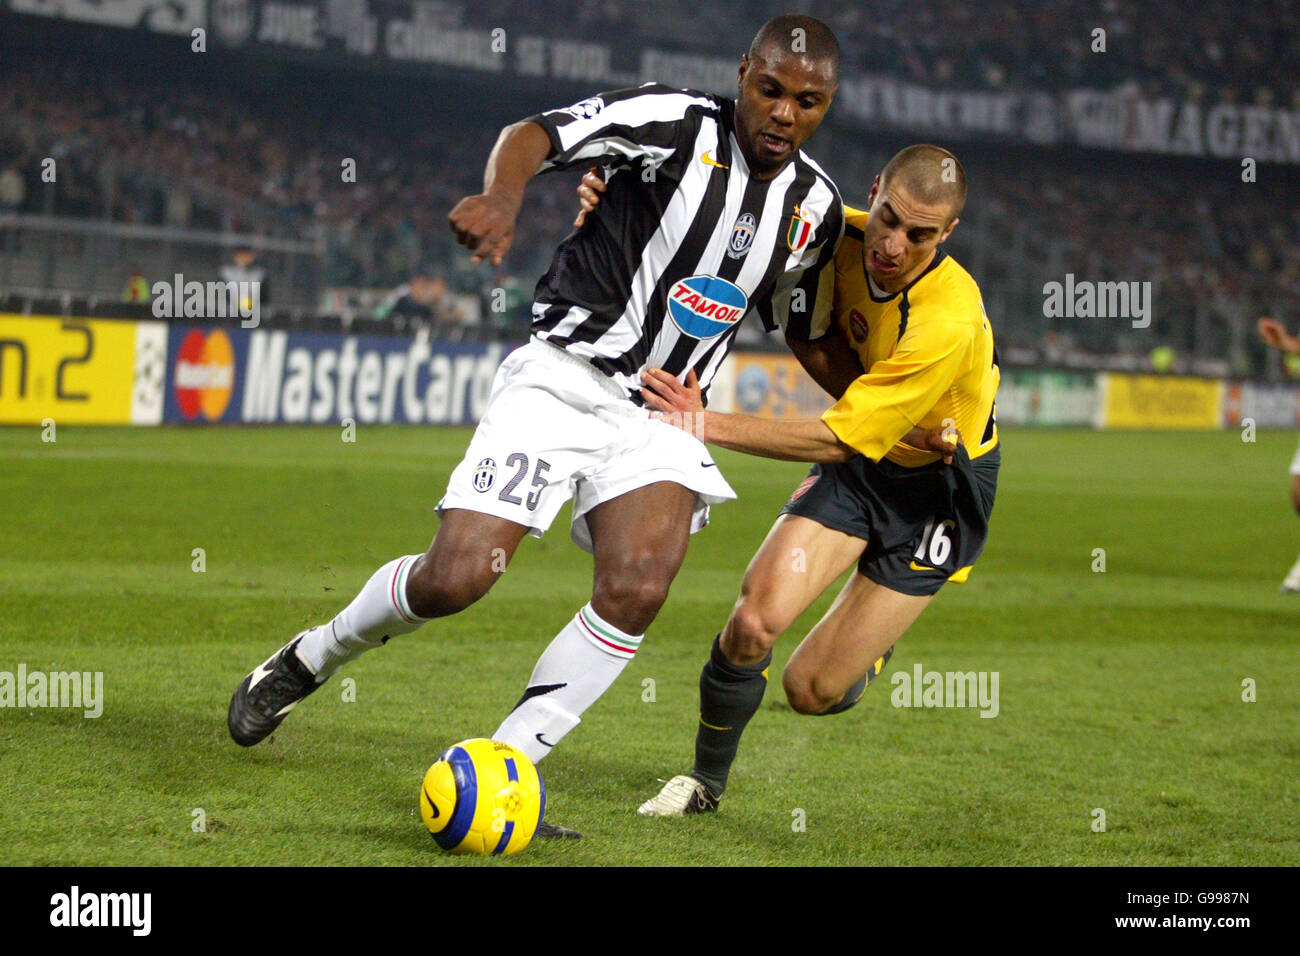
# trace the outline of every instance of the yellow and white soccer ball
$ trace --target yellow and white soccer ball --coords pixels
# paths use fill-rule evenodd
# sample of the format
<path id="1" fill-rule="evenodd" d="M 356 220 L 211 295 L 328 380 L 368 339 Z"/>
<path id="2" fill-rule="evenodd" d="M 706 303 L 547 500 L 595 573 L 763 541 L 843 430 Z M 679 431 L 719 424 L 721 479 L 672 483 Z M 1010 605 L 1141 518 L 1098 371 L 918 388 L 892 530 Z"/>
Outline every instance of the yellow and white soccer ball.
<path id="1" fill-rule="evenodd" d="M 475 738 L 459 742 L 446 749 L 424 775 L 419 804 L 422 820 L 441 848 L 454 853 L 476 853 L 481 855 L 516 854 L 525 848 L 532 839 L 545 813 L 545 786 L 535 766 L 525 754 L 510 745 L 484 738 Z"/>

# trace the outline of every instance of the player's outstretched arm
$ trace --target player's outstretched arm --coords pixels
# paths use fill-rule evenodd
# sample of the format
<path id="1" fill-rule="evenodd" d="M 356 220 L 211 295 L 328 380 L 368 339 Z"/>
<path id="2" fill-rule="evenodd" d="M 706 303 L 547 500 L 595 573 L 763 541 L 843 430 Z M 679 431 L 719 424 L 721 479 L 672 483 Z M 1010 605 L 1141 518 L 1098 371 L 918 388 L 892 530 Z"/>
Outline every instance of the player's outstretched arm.
<path id="1" fill-rule="evenodd" d="M 526 185 L 554 150 L 545 128 L 526 119 L 503 129 L 489 157 L 484 176 L 484 188 L 481 194 L 464 198 L 449 213 L 449 223 L 459 242 L 475 253 L 471 261 L 476 264 L 490 259 L 494 267 L 500 265 L 513 240 L 514 226 L 521 206 Z"/>
<path id="2" fill-rule="evenodd" d="M 642 371 L 644 386 L 641 393 L 653 416 L 694 435 L 702 441 L 754 455 L 782 460 L 814 462 L 849 460 L 855 453 L 852 448 L 838 441 L 830 429 L 818 420 L 790 421 L 771 421 L 743 415 L 707 412 L 703 406 L 701 392 L 694 369 L 689 370 L 684 384 L 671 374 L 657 368 Z"/>
<path id="3" fill-rule="evenodd" d="M 1287 333 L 1284 326 L 1279 322 L 1269 317 L 1262 317 L 1258 320 L 1257 329 L 1262 339 L 1269 345 L 1287 353 L 1300 355 L 1300 338 Z"/>
<path id="4" fill-rule="evenodd" d="M 694 435 L 702 441 L 756 456 L 800 462 L 824 462 L 845 461 L 860 453 L 851 446 L 841 441 L 821 419 L 771 421 L 750 416 L 706 411 L 703 405 L 697 378 L 693 369 L 689 370 L 684 385 L 674 376 L 659 369 L 648 369 L 642 373 L 644 387 L 641 394 L 656 417 Z M 904 439 L 914 447 L 939 453 L 946 464 L 951 464 L 962 435 L 954 428 L 918 429 L 908 432 Z"/>

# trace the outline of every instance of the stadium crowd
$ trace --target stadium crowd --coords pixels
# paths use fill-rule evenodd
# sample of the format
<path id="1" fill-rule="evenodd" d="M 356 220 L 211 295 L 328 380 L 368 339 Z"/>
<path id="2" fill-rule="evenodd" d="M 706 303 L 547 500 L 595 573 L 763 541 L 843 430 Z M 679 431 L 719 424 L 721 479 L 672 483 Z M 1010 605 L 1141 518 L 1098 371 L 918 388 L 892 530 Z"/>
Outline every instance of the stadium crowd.
<path id="1" fill-rule="evenodd" d="M 327 285 L 393 290 L 431 263 L 453 290 L 467 295 L 505 286 L 522 302 L 575 212 L 572 177 L 546 177 L 530 190 L 506 271 L 473 270 L 446 230 L 446 214 L 455 200 L 479 189 L 483 164 L 500 122 L 448 128 L 440 108 L 408 90 L 397 104 L 382 104 L 393 90 L 370 81 L 336 82 L 328 95 L 319 95 L 318 78 L 283 72 L 238 83 L 178 72 L 152 77 L 103 57 L 14 55 L 0 61 L 0 210 L 325 240 Z M 982 283 L 1020 291 L 1002 298 L 1001 340 L 1033 347 L 1046 332 L 1067 347 L 1098 351 L 1149 350 L 1154 338 L 1184 354 L 1230 356 L 1237 366 L 1258 360 L 1242 330 L 1262 311 L 1300 317 L 1300 204 L 1281 205 L 1233 174 L 1209 179 L 1201 169 L 1162 161 L 1157 174 L 1142 156 L 1021 152 L 1011 168 L 996 149 L 956 143 L 971 176 L 974 196 L 951 248 L 968 264 L 983 266 Z M 982 70 L 985 84 L 1084 83 L 1103 63 L 1115 78 L 1147 74 L 1161 91 L 1213 74 L 1266 88 L 1296 64 L 1296 40 L 1269 29 L 1269 18 L 1294 5 L 1280 0 L 1246 10 L 1247 26 L 1238 30 L 1212 10 L 1180 30 L 1157 28 L 1171 6 L 1158 5 L 1137 31 L 1133 7 L 1110 0 L 1099 15 L 1115 56 L 1086 53 L 1086 5 L 1069 2 L 1025 3 L 997 0 L 974 16 L 956 3 L 940 30 L 933 7 L 885 0 L 869 18 L 855 7 L 813 4 L 843 35 L 848 55 L 923 82 L 976 82 L 961 71 Z M 1154 335 L 1109 340 L 1106 326 L 1041 316 L 1042 285 L 1069 272 L 1098 281 L 1140 279 L 1155 286 Z M 826 126 L 810 149 L 840 182 L 847 201 L 859 201 L 887 153 L 863 153 L 860 136 Z M 651 36 L 643 5 L 605 0 L 573 4 L 575 24 L 615 23 Z M 1084 53 L 1048 57 L 1049 39 L 1080 35 Z M 474 19 L 506 14 L 490 1 L 474 8 Z M 48 158 L 58 165 L 55 183 L 42 176 Z M 736 8 L 719 4 L 710 16 L 738 16 Z M 355 181 L 348 181 L 347 160 L 355 161 Z"/>
<path id="2" fill-rule="evenodd" d="M 930 85 L 1021 89 L 1108 88 L 1136 80 L 1149 96 L 1172 95 L 1200 100 L 1212 94 L 1234 101 L 1300 107 L 1300 93 L 1293 79 L 1300 70 L 1300 34 L 1294 28 L 1300 7 L 1294 0 L 1275 0 L 1246 4 L 1201 4 L 1192 13 L 1182 4 L 1133 2 L 1129 0 L 987 0 L 976 5 L 955 0 L 937 3 L 884 0 L 867 5 L 815 0 L 811 11 L 837 29 L 845 43 L 851 68 L 892 74 Z M 1105 52 L 1094 51 L 1094 30 L 1105 30 Z"/>
<path id="3" fill-rule="evenodd" d="M 651 41 L 681 45 L 685 23 L 693 36 L 748 37 L 762 20 L 801 6 L 836 29 L 850 70 L 896 76 L 932 86 L 1002 89 L 1108 88 L 1136 80 L 1149 95 L 1171 95 L 1200 100 L 1207 97 L 1300 108 L 1300 90 L 1293 81 L 1300 72 L 1300 2 L 1289 0 L 1197 5 L 1193 13 L 1180 3 L 1141 3 L 1136 0 L 956 0 L 920 3 L 909 0 L 877 0 L 869 5 L 820 0 L 795 5 L 785 0 L 701 4 L 694 0 L 558 0 L 542 5 L 522 5 L 510 0 L 477 0 L 474 4 L 443 3 L 468 23 L 556 35 L 560 23 L 566 36 L 635 37 L 638 44 Z M 1094 51 L 1094 30 L 1105 30 L 1105 52 Z"/>

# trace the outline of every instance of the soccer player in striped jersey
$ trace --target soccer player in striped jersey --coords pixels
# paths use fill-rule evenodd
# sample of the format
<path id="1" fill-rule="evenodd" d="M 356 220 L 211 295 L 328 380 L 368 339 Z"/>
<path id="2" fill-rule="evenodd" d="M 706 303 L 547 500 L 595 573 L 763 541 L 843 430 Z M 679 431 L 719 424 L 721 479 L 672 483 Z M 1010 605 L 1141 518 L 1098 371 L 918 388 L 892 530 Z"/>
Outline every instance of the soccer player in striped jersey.
<path id="1" fill-rule="evenodd" d="M 1281 323 L 1271 317 L 1261 317 L 1257 324 L 1258 332 L 1265 343 L 1286 354 L 1300 356 L 1300 337 L 1289 334 Z M 1300 514 L 1300 450 L 1296 451 L 1290 466 L 1291 484 L 1291 497 L 1294 509 Z M 1300 593 L 1300 559 L 1297 559 L 1278 590 L 1284 594 Z"/>
<path id="2" fill-rule="evenodd" d="M 948 150 L 922 145 L 909 147 L 893 157 L 872 186 L 868 212 L 846 209 L 847 232 L 836 255 L 833 315 L 814 316 L 809 334 L 850 343 L 860 359 L 859 376 L 842 382 L 839 400 L 818 420 L 776 422 L 704 411 L 695 385 L 648 369 L 646 401 L 707 442 L 758 456 L 817 463 L 793 494 L 746 572 L 738 598 L 701 674 L 695 765 L 691 774 L 676 776 L 638 810 L 646 816 L 673 816 L 716 809 L 744 728 L 762 701 L 774 643 L 847 568 L 857 566 L 830 609 L 797 648 L 784 670 L 783 685 L 791 706 L 801 714 L 836 714 L 854 706 L 901 637 L 947 580 L 964 581 L 985 544 L 1001 454 L 993 407 L 999 374 L 990 326 L 976 281 L 939 247 L 956 225 L 967 194 L 964 171 Z"/>
<path id="3" fill-rule="evenodd" d="M 833 182 L 800 150 L 827 113 L 837 86 L 840 49 L 831 30 L 810 16 L 781 16 L 765 24 L 740 62 L 736 100 L 654 85 L 606 93 L 514 123 L 503 131 L 487 162 L 483 193 L 465 198 L 449 213 L 450 225 L 473 259 L 499 265 L 510 246 L 525 186 L 537 172 L 601 165 L 609 179 L 606 203 L 563 241 L 535 292 L 531 341 L 506 359 L 496 377 L 487 410 L 438 507 L 442 522 L 427 552 L 393 559 L 377 571 L 355 599 L 330 622 L 301 633 L 245 678 L 230 702 L 229 725 L 233 738 L 246 747 L 265 738 L 296 704 L 345 662 L 433 619 L 454 614 L 480 599 L 499 578 L 524 535 L 542 535 L 566 500 L 573 499 L 572 538 L 595 556 L 592 598 L 555 637 L 538 662 L 519 702 L 493 735 L 539 761 L 572 728 L 636 653 L 684 558 L 689 535 L 706 524 L 709 505 L 735 497 L 701 441 L 647 415 L 640 393 L 642 371 L 652 366 L 697 382 L 705 395 L 742 319 L 752 310 L 770 327 L 797 325 L 830 295 L 829 263 L 844 229 L 842 204 Z M 819 368 L 817 344 L 800 345 L 811 368 Z"/>

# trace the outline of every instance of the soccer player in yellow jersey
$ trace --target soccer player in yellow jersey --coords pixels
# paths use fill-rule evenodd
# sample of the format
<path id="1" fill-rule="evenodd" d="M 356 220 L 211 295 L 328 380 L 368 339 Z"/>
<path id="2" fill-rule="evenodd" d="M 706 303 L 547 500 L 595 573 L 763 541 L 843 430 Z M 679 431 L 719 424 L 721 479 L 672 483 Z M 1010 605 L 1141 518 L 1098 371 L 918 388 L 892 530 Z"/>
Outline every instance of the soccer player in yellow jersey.
<path id="1" fill-rule="evenodd" d="M 787 338 L 815 341 L 838 334 L 845 344 L 838 401 L 819 420 L 775 421 L 705 411 L 691 375 L 684 384 L 665 372 L 646 372 L 646 402 L 707 442 L 755 455 L 816 463 L 789 500 L 745 574 L 739 597 L 700 676 L 701 703 L 694 770 L 668 782 L 660 794 L 640 807 L 642 815 L 669 816 L 716 809 L 743 730 L 762 700 L 773 644 L 849 566 L 858 565 L 827 613 L 801 642 L 784 670 L 783 685 L 791 706 L 802 714 L 834 714 L 853 707 L 901 637 L 947 580 L 964 581 L 985 544 L 1000 459 L 994 404 L 999 375 L 991 328 L 975 280 L 939 247 L 956 225 L 966 197 L 965 171 L 948 150 L 924 145 L 905 148 L 890 161 L 872 186 L 867 212 L 846 208 L 846 231 L 834 259 L 835 288 L 832 312 L 806 317 L 803 328 L 787 327 Z"/>

